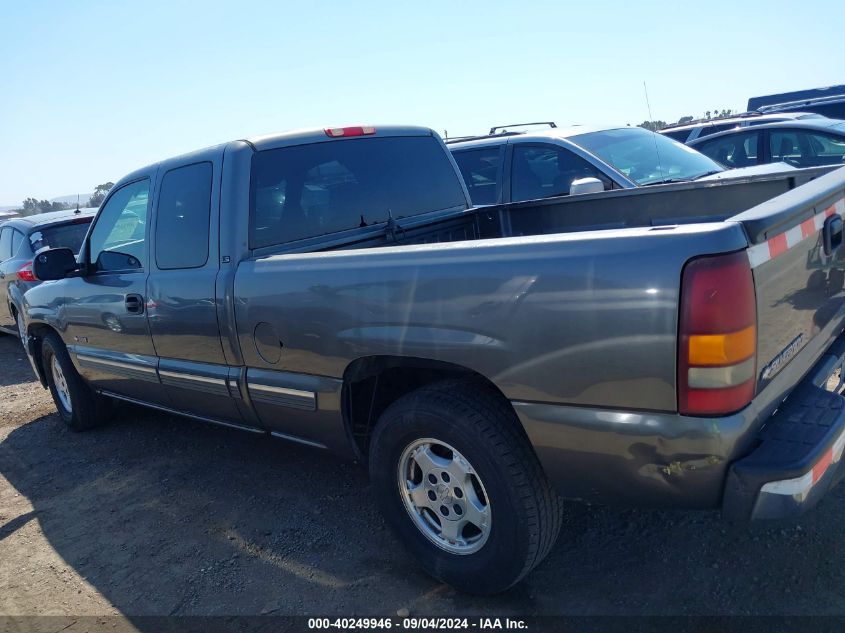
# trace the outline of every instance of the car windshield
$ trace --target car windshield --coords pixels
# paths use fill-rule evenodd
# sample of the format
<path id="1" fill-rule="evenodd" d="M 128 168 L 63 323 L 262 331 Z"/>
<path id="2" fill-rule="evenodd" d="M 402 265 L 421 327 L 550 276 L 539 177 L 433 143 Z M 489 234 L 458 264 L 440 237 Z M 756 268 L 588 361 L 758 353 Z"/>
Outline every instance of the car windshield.
<path id="1" fill-rule="evenodd" d="M 572 136 L 568 140 L 582 147 L 613 167 L 638 185 L 646 185 L 670 182 L 694 180 L 703 176 L 723 171 L 724 169 L 711 159 L 697 151 L 670 138 L 638 127 L 630 127 L 589 133 Z"/>

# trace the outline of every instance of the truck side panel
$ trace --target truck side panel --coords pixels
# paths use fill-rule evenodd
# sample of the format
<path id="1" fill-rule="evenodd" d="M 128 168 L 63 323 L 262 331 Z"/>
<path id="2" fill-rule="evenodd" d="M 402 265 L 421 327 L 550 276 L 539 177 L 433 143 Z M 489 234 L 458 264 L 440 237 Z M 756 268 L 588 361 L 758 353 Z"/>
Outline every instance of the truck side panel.
<path id="1" fill-rule="evenodd" d="M 739 225 L 712 224 L 536 237 L 277 256 L 241 262 L 235 279 L 236 317 L 240 346 L 247 367 L 339 379 L 353 360 L 375 354 L 434 359 L 466 367 L 489 378 L 512 400 L 668 411 L 676 410 L 675 371 L 679 277 L 685 261 L 704 250 L 720 252 L 743 249 L 746 242 Z"/>

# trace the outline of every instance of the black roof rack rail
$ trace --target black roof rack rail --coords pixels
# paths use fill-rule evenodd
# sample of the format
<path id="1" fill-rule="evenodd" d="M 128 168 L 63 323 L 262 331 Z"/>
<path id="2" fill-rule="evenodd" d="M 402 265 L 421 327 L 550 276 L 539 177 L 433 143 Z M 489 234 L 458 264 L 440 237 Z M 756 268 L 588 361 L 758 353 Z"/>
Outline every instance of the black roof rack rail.
<path id="1" fill-rule="evenodd" d="M 507 132 L 509 128 L 520 127 L 524 127 L 538 125 L 547 125 L 551 128 L 557 128 L 555 122 L 549 121 L 538 121 L 540 122 L 520 123 L 509 125 L 495 126 L 490 128 L 489 135 L 495 135 L 502 132 L 497 132 L 499 129 L 503 132 Z"/>
<path id="2" fill-rule="evenodd" d="M 523 134 L 523 132 L 515 132 L 501 132 L 494 134 L 451 137 L 443 140 L 445 144 L 448 144 L 476 140 L 500 137 L 519 135 Z"/>
<path id="3" fill-rule="evenodd" d="M 728 119 L 741 118 L 747 118 L 761 116 L 765 113 L 758 111 L 748 111 L 750 112 L 745 112 L 733 114 L 723 117 L 713 117 L 709 119 L 705 118 L 694 119 L 683 123 L 673 123 L 665 126 L 662 130 L 666 130 L 686 126 L 692 126 L 704 123 L 712 123 L 717 124 L 721 121 L 723 122 Z"/>

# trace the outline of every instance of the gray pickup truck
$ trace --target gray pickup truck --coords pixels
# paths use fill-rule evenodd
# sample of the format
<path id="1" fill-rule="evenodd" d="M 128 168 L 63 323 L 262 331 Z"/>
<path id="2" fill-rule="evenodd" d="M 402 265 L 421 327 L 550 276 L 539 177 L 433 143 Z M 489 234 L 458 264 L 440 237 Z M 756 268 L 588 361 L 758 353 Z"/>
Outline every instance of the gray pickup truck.
<path id="1" fill-rule="evenodd" d="M 489 594 L 512 586 L 544 558 L 559 535 L 563 511 L 560 498 L 653 507 L 721 508 L 730 519 L 788 518 L 813 506 L 839 477 L 845 414 L 839 376 L 845 356 L 842 227 L 845 170 L 822 168 L 710 182 L 682 183 L 473 208 L 455 163 L 440 138 L 429 129 L 408 127 L 351 127 L 266 136 L 213 147 L 137 170 L 115 185 L 100 209 L 78 257 L 65 249 L 44 250 L 35 259 L 35 275 L 45 282 L 25 294 L 25 342 L 34 368 L 70 429 L 82 430 L 107 420 L 117 399 L 333 451 L 369 463 L 372 488 L 387 520 L 429 573 L 463 590 Z"/>

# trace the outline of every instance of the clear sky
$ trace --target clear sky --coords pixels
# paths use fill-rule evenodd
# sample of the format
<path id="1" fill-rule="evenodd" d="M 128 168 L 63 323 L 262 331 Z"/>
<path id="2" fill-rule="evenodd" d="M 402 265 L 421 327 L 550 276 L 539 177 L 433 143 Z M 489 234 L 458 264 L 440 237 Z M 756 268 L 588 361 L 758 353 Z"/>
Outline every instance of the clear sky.
<path id="1" fill-rule="evenodd" d="M 297 128 L 354 123 L 405 123 L 426 125 L 453 135 L 486 131 L 491 125 L 550 119 L 562 124 L 640 123 L 649 117 L 642 89 L 647 82 L 653 118 L 668 121 L 721 108 L 743 109 L 749 96 L 845 82 L 845 0 L 661 2 L 612 0 L 607 2 L 389 1 L 358 2 L 276 1 L 184 2 L 149 0 L 138 2 L 33 0 L 0 2 L 0 204 L 15 204 L 29 196 L 45 198 L 93 190 L 94 186 L 161 158 L 245 136 Z"/>

